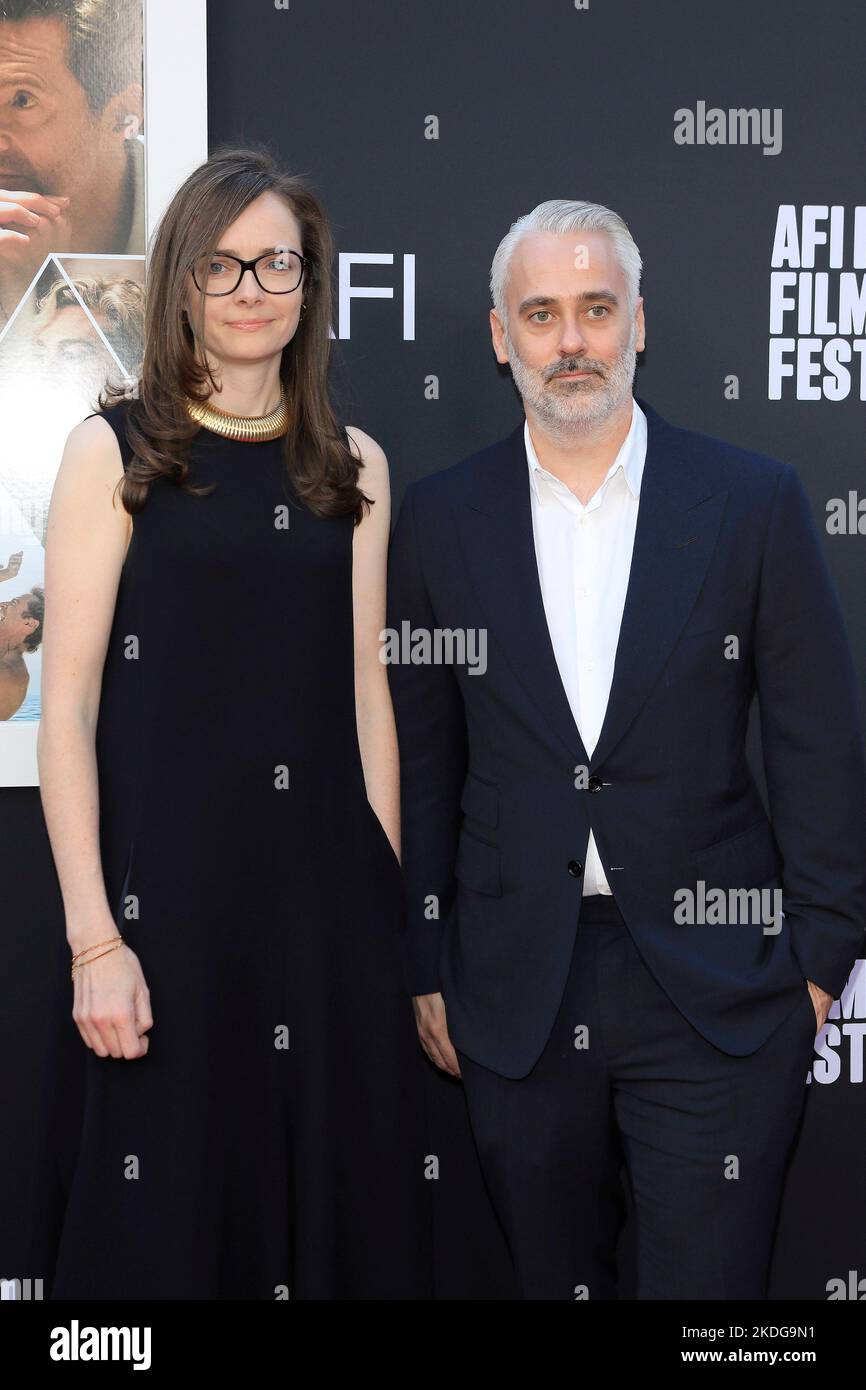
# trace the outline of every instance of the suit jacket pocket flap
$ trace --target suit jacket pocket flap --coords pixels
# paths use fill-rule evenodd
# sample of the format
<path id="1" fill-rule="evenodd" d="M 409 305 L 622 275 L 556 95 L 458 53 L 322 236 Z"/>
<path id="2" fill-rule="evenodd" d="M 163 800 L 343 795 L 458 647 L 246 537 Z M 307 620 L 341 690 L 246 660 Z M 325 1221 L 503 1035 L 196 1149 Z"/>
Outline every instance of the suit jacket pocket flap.
<path id="1" fill-rule="evenodd" d="M 757 887 L 780 875 L 782 863 L 770 822 L 760 822 L 735 836 L 693 853 L 690 860 L 691 867 L 696 879 L 703 879 L 709 888 Z"/>
<path id="2" fill-rule="evenodd" d="M 496 896 L 501 894 L 501 866 L 499 849 L 480 840 L 463 829 L 460 833 L 455 866 L 455 874 L 458 880 L 467 887 L 476 891 Z"/>
<path id="3" fill-rule="evenodd" d="M 467 773 L 460 804 L 462 810 L 468 815 L 491 827 L 497 827 L 499 816 L 499 793 L 496 787 L 480 780 L 471 773 Z"/>

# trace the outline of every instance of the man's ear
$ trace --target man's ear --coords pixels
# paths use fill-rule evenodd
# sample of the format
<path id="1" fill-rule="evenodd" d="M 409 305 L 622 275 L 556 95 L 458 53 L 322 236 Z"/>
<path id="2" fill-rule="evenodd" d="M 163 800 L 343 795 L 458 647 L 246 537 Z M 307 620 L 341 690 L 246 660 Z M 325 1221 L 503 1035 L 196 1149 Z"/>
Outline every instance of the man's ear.
<path id="1" fill-rule="evenodd" d="M 116 93 L 111 97 L 102 114 L 102 118 L 113 132 L 123 132 L 125 138 L 136 136 L 140 132 L 143 115 L 143 91 L 140 83 L 130 83 L 122 92 Z"/>
<path id="2" fill-rule="evenodd" d="M 636 351 L 640 352 L 645 349 L 645 329 L 644 306 L 643 298 L 639 296 L 637 302 L 635 317 L 637 330 L 636 337 Z"/>
<path id="3" fill-rule="evenodd" d="M 492 339 L 495 353 L 498 361 L 503 364 L 509 361 L 504 341 L 504 330 L 500 317 L 495 309 L 491 309 L 489 315 Z"/>

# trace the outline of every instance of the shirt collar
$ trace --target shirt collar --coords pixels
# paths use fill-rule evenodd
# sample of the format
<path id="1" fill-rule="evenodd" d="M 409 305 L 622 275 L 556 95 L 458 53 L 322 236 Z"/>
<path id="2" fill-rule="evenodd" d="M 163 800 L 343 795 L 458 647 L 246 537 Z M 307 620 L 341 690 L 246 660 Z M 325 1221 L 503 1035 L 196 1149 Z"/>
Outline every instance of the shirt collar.
<path id="1" fill-rule="evenodd" d="M 608 470 L 602 485 L 621 467 L 628 487 L 635 499 L 639 499 L 642 477 L 645 463 L 647 442 L 647 427 L 646 416 L 633 396 L 632 420 L 629 431 L 615 459 Z M 539 488 L 539 475 L 549 478 L 554 476 L 540 465 L 529 431 L 528 420 L 524 420 L 524 441 L 531 483 L 537 499 L 541 500 Z"/>

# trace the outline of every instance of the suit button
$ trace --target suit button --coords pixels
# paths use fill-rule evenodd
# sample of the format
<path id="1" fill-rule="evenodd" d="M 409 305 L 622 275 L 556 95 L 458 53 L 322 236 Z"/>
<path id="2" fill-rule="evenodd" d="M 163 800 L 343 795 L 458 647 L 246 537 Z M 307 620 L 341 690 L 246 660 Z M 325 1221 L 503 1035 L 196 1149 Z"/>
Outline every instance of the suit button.
<path id="1" fill-rule="evenodd" d="M 593 775 L 588 779 L 587 786 L 587 790 L 592 793 L 595 793 L 601 791 L 603 785 L 602 780 L 599 776 Z"/>
<path id="2" fill-rule="evenodd" d="M 583 864 L 578 861 L 571 860 L 568 864 L 568 872 L 573 877 L 580 877 L 583 872 Z"/>

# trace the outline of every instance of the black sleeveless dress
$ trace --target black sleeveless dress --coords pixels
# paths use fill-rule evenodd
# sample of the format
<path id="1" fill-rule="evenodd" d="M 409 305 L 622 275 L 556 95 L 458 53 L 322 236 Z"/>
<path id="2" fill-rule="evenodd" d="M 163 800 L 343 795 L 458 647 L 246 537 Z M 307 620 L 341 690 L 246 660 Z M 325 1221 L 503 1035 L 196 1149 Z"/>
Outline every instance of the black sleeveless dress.
<path id="1" fill-rule="evenodd" d="M 119 930 L 140 959 L 154 1014 L 148 1055 L 130 1060 L 97 1057 L 83 1042 L 71 1017 L 70 953 L 64 938 L 58 960 L 56 1023 L 48 1052 L 43 1132 L 34 1190 L 33 1277 L 44 1277 L 46 1298 L 407 1299 L 433 1297 L 423 1062 L 401 964 L 405 903 L 400 866 L 366 794 L 355 719 L 352 586 L 353 518 L 319 518 L 297 501 L 282 462 L 283 440 L 242 444 L 202 428 L 193 445 L 192 477 L 217 489 L 199 499 L 160 479 L 134 520 L 105 661 L 96 741 L 103 873 Z M 118 436 L 125 467 L 130 457 L 124 402 L 101 412 Z"/>

